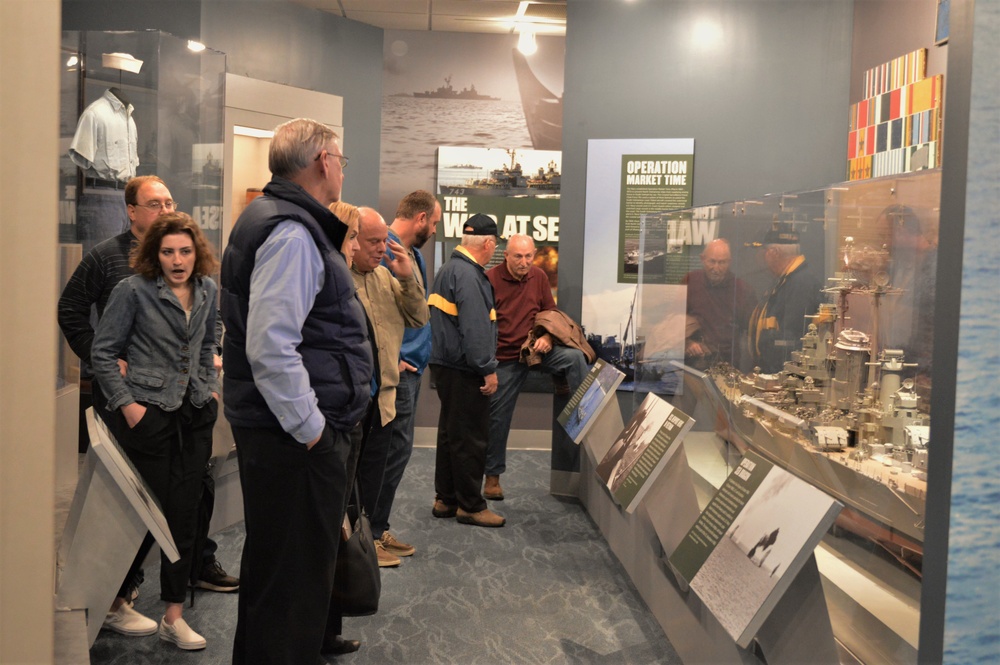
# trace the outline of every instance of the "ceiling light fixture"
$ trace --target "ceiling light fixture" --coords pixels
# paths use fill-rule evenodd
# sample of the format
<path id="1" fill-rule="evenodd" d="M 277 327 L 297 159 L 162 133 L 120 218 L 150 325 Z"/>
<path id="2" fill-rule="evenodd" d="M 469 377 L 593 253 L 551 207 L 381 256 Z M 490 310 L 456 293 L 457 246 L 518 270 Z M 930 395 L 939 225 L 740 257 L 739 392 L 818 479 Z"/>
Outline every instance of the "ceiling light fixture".
<path id="1" fill-rule="evenodd" d="M 189 40 L 187 44 L 188 49 L 196 53 L 204 51 L 207 47 L 205 45 L 197 41 Z"/>
<path id="2" fill-rule="evenodd" d="M 523 55 L 528 56 L 532 55 L 537 52 L 537 45 L 535 33 L 529 29 L 521 29 L 519 36 L 517 48 Z"/>

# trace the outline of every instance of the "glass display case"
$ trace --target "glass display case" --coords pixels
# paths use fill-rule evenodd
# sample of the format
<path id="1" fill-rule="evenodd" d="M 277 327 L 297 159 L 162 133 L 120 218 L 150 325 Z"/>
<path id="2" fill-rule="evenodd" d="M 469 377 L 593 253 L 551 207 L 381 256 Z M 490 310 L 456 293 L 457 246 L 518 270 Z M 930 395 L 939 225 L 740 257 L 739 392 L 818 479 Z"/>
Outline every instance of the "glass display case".
<path id="1" fill-rule="evenodd" d="M 179 210 L 193 216 L 216 247 L 221 249 L 223 118 L 226 57 L 222 53 L 159 31 L 108 32 L 68 31 L 62 34 L 62 56 L 59 238 L 62 243 L 82 243 L 85 251 L 112 232 L 114 224 L 104 225 L 108 210 L 118 215 L 124 184 L 132 175 L 157 175 L 166 183 Z M 86 228 L 95 217 L 99 228 L 95 231 Z"/>
<path id="2" fill-rule="evenodd" d="M 635 302 L 635 407 L 652 391 L 697 418 L 696 429 L 685 442 L 692 468 L 718 486 L 746 450 L 752 450 L 838 499 L 845 507 L 815 553 L 837 643 L 863 662 L 916 662 L 929 442 L 933 320 L 941 174 L 934 169 L 906 175 L 647 215 L 642 220 L 639 281 Z"/>

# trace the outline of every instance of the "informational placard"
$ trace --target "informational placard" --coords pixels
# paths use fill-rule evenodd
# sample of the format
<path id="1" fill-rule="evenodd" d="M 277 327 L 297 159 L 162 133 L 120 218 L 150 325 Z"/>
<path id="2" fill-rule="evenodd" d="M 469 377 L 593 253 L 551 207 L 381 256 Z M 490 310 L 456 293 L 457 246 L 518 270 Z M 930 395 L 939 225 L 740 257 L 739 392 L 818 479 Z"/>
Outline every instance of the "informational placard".
<path id="1" fill-rule="evenodd" d="M 163 551 L 171 562 L 176 562 L 180 557 L 161 505 L 141 475 L 128 458 L 106 425 L 99 417 L 94 416 L 88 420 L 91 443 L 98 457 L 108 470 L 131 505 L 139 515 Z"/>
<path id="2" fill-rule="evenodd" d="M 658 241 L 646 241 L 642 228 L 644 215 L 672 210 L 690 205 L 693 188 L 694 138 L 681 139 L 593 139 L 588 142 L 586 210 L 581 324 L 587 332 L 588 342 L 599 356 L 619 368 L 627 376 L 619 389 L 632 391 L 636 377 L 636 361 L 640 351 L 636 333 L 642 324 L 637 306 L 640 288 L 660 289 L 656 297 L 665 304 L 657 318 L 684 316 L 684 288 L 667 283 L 665 266 L 669 240 L 665 223 Z M 683 343 L 683 328 L 660 345 L 680 348 Z M 684 255 L 684 273 L 690 268 L 690 258 Z M 643 287 L 638 283 L 640 270 L 643 274 Z M 655 272 L 658 276 L 653 283 L 648 279 Z"/>
<path id="3" fill-rule="evenodd" d="M 650 277 L 654 277 L 653 283 L 661 283 L 670 250 L 681 250 L 683 246 L 676 238 L 668 239 L 666 224 L 641 224 L 646 213 L 683 209 L 691 207 L 693 187 L 693 154 L 626 154 L 621 156 L 621 189 L 619 221 L 619 251 L 618 282 L 623 283 L 637 283 L 640 267 L 644 273 L 644 281 L 650 284 Z M 639 245 L 645 227 L 645 243 Z"/>
<path id="4" fill-rule="evenodd" d="M 590 429 L 599 412 L 611 401 L 615 394 L 615 390 L 624 378 L 624 374 L 612 365 L 598 358 L 557 419 L 574 442 L 579 444 Z"/>
<path id="5" fill-rule="evenodd" d="M 662 469 L 677 450 L 684 436 L 694 424 L 694 419 L 654 394 L 649 393 L 595 470 L 615 499 L 630 514 L 639 504 Z"/>
<path id="6" fill-rule="evenodd" d="M 469 216 L 479 213 L 488 215 L 496 221 L 501 237 L 508 237 L 516 233 L 531 236 L 537 246 L 559 243 L 559 201 L 561 189 L 561 152 L 549 150 L 513 149 L 449 146 L 440 146 L 438 150 L 437 190 L 442 207 L 442 221 L 439 231 L 443 238 L 461 238 L 462 225 Z"/>
<path id="7" fill-rule="evenodd" d="M 749 450 L 701 514 L 669 559 L 671 566 L 720 622 L 737 644 L 746 648 L 843 506 L 840 502 Z"/>

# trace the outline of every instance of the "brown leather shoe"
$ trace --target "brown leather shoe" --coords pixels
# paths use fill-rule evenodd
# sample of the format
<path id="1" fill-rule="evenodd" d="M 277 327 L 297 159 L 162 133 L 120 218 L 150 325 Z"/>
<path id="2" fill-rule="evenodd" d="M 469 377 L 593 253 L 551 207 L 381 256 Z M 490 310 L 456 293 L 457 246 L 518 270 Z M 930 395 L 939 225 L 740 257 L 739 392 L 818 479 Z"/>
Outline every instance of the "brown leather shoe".
<path id="1" fill-rule="evenodd" d="M 495 528 L 505 526 L 506 519 L 488 509 L 486 509 L 473 513 L 469 513 L 458 507 L 457 512 L 457 521 L 464 524 L 469 524 L 478 526 Z"/>
<path id="2" fill-rule="evenodd" d="M 457 506 L 450 506 L 439 499 L 434 502 L 432 510 L 432 515 L 437 518 L 451 518 L 456 516 Z"/>
<path id="3" fill-rule="evenodd" d="M 378 567 L 395 567 L 401 565 L 401 559 L 395 555 L 387 551 L 380 540 L 374 540 L 377 557 Z"/>
<path id="4" fill-rule="evenodd" d="M 504 499 L 504 494 L 499 482 L 499 475 L 486 475 L 483 493 L 484 499 L 500 501 Z"/>

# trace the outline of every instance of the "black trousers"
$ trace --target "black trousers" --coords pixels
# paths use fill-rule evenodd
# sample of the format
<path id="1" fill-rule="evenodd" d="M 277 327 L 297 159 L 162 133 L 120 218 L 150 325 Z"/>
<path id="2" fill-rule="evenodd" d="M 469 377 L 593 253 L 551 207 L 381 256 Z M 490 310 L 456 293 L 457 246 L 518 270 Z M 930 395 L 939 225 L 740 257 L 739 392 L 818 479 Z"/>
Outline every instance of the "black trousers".
<path id="1" fill-rule="evenodd" d="M 391 442 L 392 428 L 392 422 L 385 426 L 381 425 L 381 416 L 376 405 L 372 409 L 371 425 L 365 438 L 364 448 L 358 464 L 358 480 L 364 510 L 370 519 L 374 513 L 382 490 Z"/>
<path id="2" fill-rule="evenodd" d="M 195 556 L 204 471 L 212 450 L 212 430 L 217 416 L 218 402 L 213 399 L 200 409 L 186 402 L 177 411 L 167 412 L 154 405 L 147 405 L 146 415 L 131 429 L 119 411 L 105 414 L 109 427 L 130 460 L 160 504 L 180 556 L 179 560 L 172 563 L 161 552 L 160 583 L 160 598 L 167 603 L 184 603 L 193 563 L 200 555 Z M 128 582 L 137 575 L 154 542 L 152 535 L 147 534 L 133 562 L 119 596 L 124 596 Z"/>
<path id="3" fill-rule="evenodd" d="M 481 492 L 489 434 L 490 412 L 490 397 L 480 393 L 484 380 L 476 374 L 438 365 L 430 365 L 432 377 L 436 385 L 441 404 L 438 427 L 435 475 L 436 498 L 451 506 L 458 506 L 470 513 L 481 511 L 488 506 Z"/>
<path id="4" fill-rule="evenodd" d="M 318 660 L 327 627 L 336 560 L 348 486 L 348 468 L 352 447 L 348 435 L 327 427 L 311 451 L 280 429 L 246 428 L 233 425 L 232 429 L 237 448 L 244 505 L 245 537 L 241 566 L 237 625 L 233 651 L 233 664 L 311 664 Z"/>

